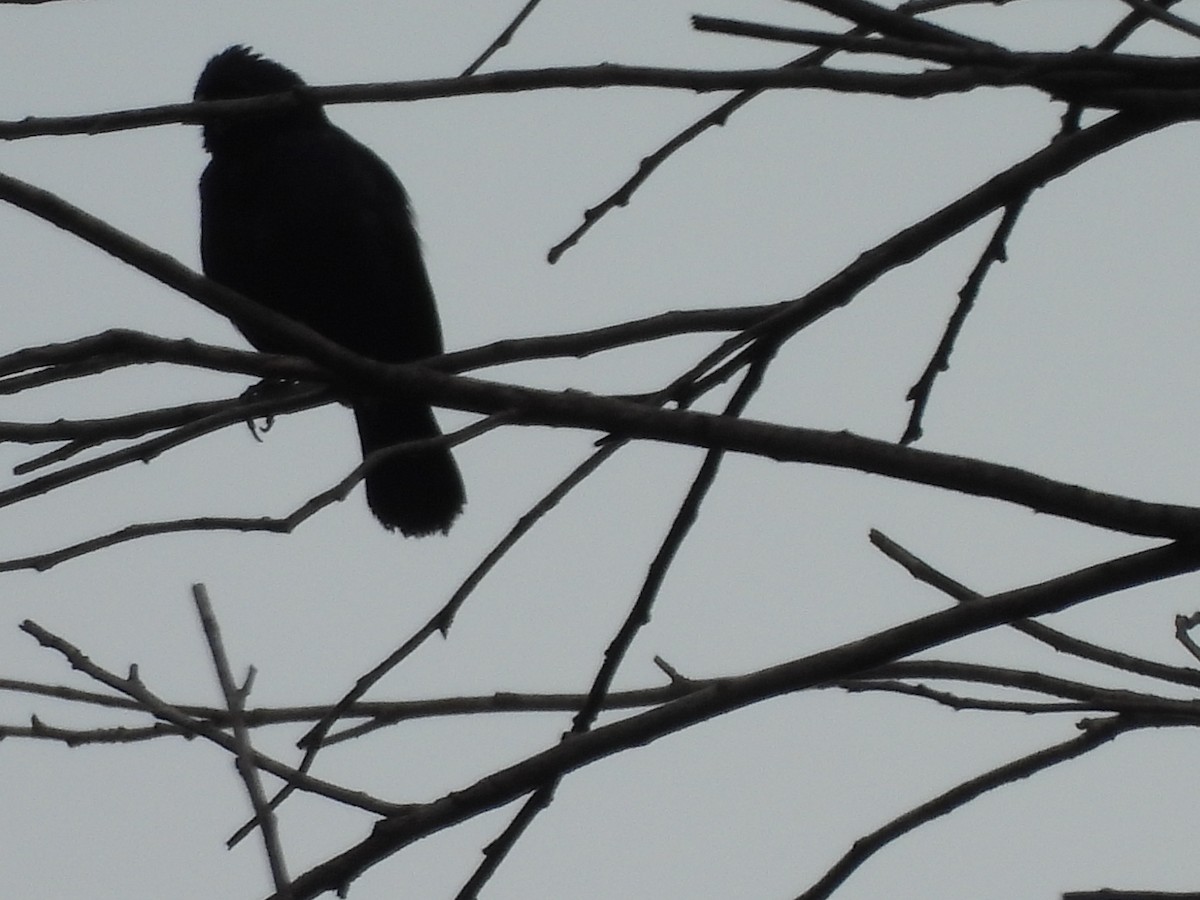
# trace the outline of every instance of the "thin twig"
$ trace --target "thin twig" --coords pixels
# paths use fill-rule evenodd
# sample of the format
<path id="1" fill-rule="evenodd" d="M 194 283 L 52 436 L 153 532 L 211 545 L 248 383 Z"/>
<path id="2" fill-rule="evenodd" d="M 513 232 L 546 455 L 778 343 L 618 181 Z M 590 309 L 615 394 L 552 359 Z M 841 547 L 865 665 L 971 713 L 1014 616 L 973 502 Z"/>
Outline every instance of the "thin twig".
<path id="1" fill-rule="evenodd" d="M 934 689 L 920 683 L 914 684 L 898 681 L 854 680 L 838 685 L 849 693 L 863 693 L 878 692 L 899 694 L 927 699 L 956 711 L 966 711 L 1017 712 L 1027 714 L 1095 712 L 1099 711 L 1095 705 L 1076 701 L 1051 702 L 1043 701 L 1014 701 L 975 697 L 965 697 L 951 692 Z"/>
<path id="2" fill-rule="evenodd" d="M 501 49 L 508 45 L 515 33 L 542 0 L 529 0 L 527 2 L 505 28 L 477 59 L 468 66 L 462 73 L 463 77 L 473 75 L 493 56 Z"/>
<path id="3" fill-rule="evenodd" d="M 951 65 L 972 65 L 992 62 L 1004 65 L 1011 59 L 1009 51 L 985 46 L 965 46 L 955 43 L 926 41 L 920 42 L 911 39 L 865 36 L 860 28 L 851 32 L 835 33 L 704 15 L 692 15 L 692 25 L 697 31 L 781 42 L 803 44 L 850 53 L 896 56 L 915 61 L 931 61 Z"/>
<path id="4" fill-rule="evenodd" d="M 943 43 L 950 46 L 988 50 L 1001 50 L 999 46 L 916 17 L 910 10 L 886 8 L 866 0 L 791 0 L 844 19 L 859 27 L 890 37 L 921 42 Z"/>
<path id="5" fill-rule="evenodd" d="M 564 741 L 590 730 L 600 712 L 617 671 L 638 632 L 649 621 L 651 610 L 671 565 L 697 518 L 700 506 L 714 482 L 724 456 L 723 452 L 714 450 L 707 454 L 650 567 L 631 610 L 605 652 L 603 662 L 590 688 L 587 699 L 573 719 L 572 726 L 563 737 Z M 456 896 L 457 900 L 473 900 L 537 815 L 552 802 L 560 779 L 556 778 L 538 788 L 526 801 L 501 834 L 483 849 L 483 859 Z M 760 386 L 773 354 L 768 353 L 752 365 L 722 415 L 738 417 Z"/>
<path id="6" fill-rule="evenodd" d="M 634 194 L 651 176 L 654 172 L 679 151 L 711 128 L 724 125 L 730 116 L 762 94 L 762 89 L 742 90 L 673 136 L 652 153 L 641 160 L 634 174 L 598 203 L 584 211 L 581 223 L 569 234 L 548 250 L 547 259 L 550 264 L 555 264 L 565 252 L 573 247 L 605 216 L 616 208 L 626 206 Z M 818 49 L 788 63 L 786 67 L 804 68 L 821 65 L 832 56 L 834 50 Z M 868 33 L 861 30 L 851 30 L 850 35 L 860 35 Z"/>
<path id="7" fill-rule="evenodd" d="M 277 822 L 269 806 L 253 756 L 254 751 L 244 714 L 246 697 L 249 693 L 254 676 L 254 668 L 250 669 L 244 684 L 239 687 L 235 682 L 221 636 L 218 622 L 204 584 L 193 584 L 193 597 L 228 711 L 234 744 L 236 767 L 245 785 L 262 833 L 265 848 L 277 895 L 283 900 L 291 900 L 290 882 L 279 836 Z"/>
<path id="8" fill-rule="evenodd" d="M 0 423 L 0 439 L 27 443 L 68 439 L 66 443 L 54 451 L 15 466 L 12 472 L 19 475 L 68 459 L 108 441 L 130 439 L 155 431 L 176 428 L 218 426 L 264 418 L 269 419 L 326 405 L 336 400 L 334 393 L 324 386 L 286 385 L 285 390 L 257 399 L 249 399 L 244 395 L 223 400 L 198 403 L 171 408 L 154 410 L 97 420 L 73 421 L 61 420 L 51 423 Z"/>
<path id="9" fill-rule="evenodd" d="M 586 694 L 521 694 L 509 692 L 483 696 L 467 696 L 424 700 L 357 702 L 341 713 L 339 719 L 368 719 L 363 723 L 347 729 L 321 742 L 326 746 L 406 721 L 447 716 L 523 713 L 576 712 L 586 698 Z M 129 743 L 165 737 L 182 737 L 190 741 L 195 735 L 169 723 L 159 722 L 147 727 L 116 726 L 92 729 L 68 729 L 47 725 L 40 717 L 32 716 L 30 726 L 0 726 L 0 736 L 61 741 L 69 746 L 97 743 Z M 661 687 L 612 692 L 605 700 L 605 710 L 637 709 L 659 705 L 682 696 L 703 686 L 705 682 L 695 681 L 690 683 L 674 683 Z M 245 709 L 242 717 L 249 728 L 296 723 L 317 723 L 334 711 L 332 705 Z M 141 706 L 133 700 L 54 686 L 0 680 L 0 687 L 37 695 L 58 697 L 113 708 L 143 712 Z M 230 717 L 227 709 L 177 704 L 176 709 L 219 727 L 228 727 Z"/>
<path id="10" fill-rule="evenodd" d="M 7 377 L 0 380 L 0 395 L 11 395 L 46 386 L 98 374 L 128 363 L 118 357 L 96 356 L 58 365 L 53 368 Z"/>
<path id="11" fill-rule="evenodd" d="M 848 304 L 884 274 L 915 259 L 1013 200 L 1071 171 L 1084 162 L 1129 141 L 1178 121 L 1174 118 L 1116 115 L 1066 137 L 1061 137 L 918 222 L 902 230 L 859 255 L 855 261 L 818 286 L 742 332 L 726 340 L 676 380 L 676 387 L 681 391 L 752 342 L 765 338 L 779 343 L 839 308 Z"/>
<path id="12" fill-rule="evenodd" d="M 1010 623 L 1010 627 L 1035 639 L 1060 652 L 1126 672 L 1200 689 L 1200 672 L 1195 669 L 1169 665 L 1124 653 L 1073 637 L 1042 623 L 1030 620 L 1021 620 Z M 902 566 L 917 579 L 931 585 L 959 602 L 977 601 L 984 596 L 949 577 L 878 530 L 871 529 L 870 542 L 888 557 Z"/>
<path id="13" fill-rule="evenodd" d="M 1200 623 L 1200 611 L 1189 616 L 1177 615 L 1175 619 L 1175 629 L 1176 639 L 1196 660 L 1200 661 L 1200 647 L 1191 636 L 1190 631 Z"/>
<path id="14" fill-rule="evenodd" d="M 1003 51 L 1003 64 L 906 73 L 843 69 L 778 67 L 764 68 L 706 69 L 615 64 L 551 67 L 419 80 L 305 87 L 302 99 L 292 92 L 230 100 L 177 103 L 91 114 L 0 120 L 0 141 L 55 135 L 97 134 L 177 124 L 199 125 L 216 117 L 277 111 L 312 102 L 328 105 L 414 101 L 570 89 L 603 90 L 626 88 L 651 88 L 692 93 L 817 89 L 909 98 L 924 98 L 988 87 L 1032 87 L 1060 100 L 1059 92 L 1072 87 L 1104 86 L 1115 72 L 1128 77 L 1130 86 L 1175 92 L 1195 89 L 1195 74 L 1185 63 L 1151 56 L 1048 52 Z M 945 40 L 950 45 L 998 50 L 1003 48 L 876 6 L 885 15 L 860 17 L 889 24 L 887 28 L 863 27 L 919 42 Z M 1067 82 L 1042 80 L 1050 72 L 1071 75 Z M 1098 93 L 1096 103 L 1112 103 L 1114 98 Z M 1186 106 L 1188 98 L 1180 95 L 1178 102 Z"/>
<path id="15" fill-rule="evenodd" d="M 196 736 L 167 723 L 156 723 L 150 726 L 134 728 L 122 726 L 92 729 L 67 729 L 48 725 L 36 716 L 31 716 L 30 726 L 26 727 L 0 725 L 0 738 L 20 738 L 55 741 L 72 748 L 91 744 L 130 744 L 169 736 L 180 737 L 190 740 Z"/>
<path id="16" fill-rule="evenodd" d="M 232 737 L 220 729 L 186 714 L 177 707 L 167 703 L 151 692 L 138 676 L 136 665 L 131 667 L 129 678 L 122 678 L 95 664 L 75 646 L 29 619 L 20 624 L 21 630 L 29 634 L 43 646 L 56 651 L 66 658 L 73 668 L 135 700 L 144 711 L 187 732 L 204 738 L 233 753 L 236 749 Z M 395 815 L 408 808 L 404 805 L 383 802 L 363 792 L 352 791 L 297 771 L 256 750 L 252 754 L 254 765 L 288 782 L 296 782 L 300 789 L 323 796 L 341 803 L 381 815 Z"/>
<path id="17" fill-rule="evenodd" d="M 1006 205 L 1000 221 L 959 293 L 959 300 L 947 323 L 941 338 L 924 371 L 905 396 L 912 406 L 907 425 L 900 440 L 901 444 L 909 444 L 919 439 L 923 434 L 922 425 L 924 414 L 936 379 L 940 373 L 948 370 L 952 353 L 967 317 L 973 309 L 983 283 L 993 264 L 1007 261 L 1007 242 L 1031 192 L 1027 191 L 1016 197 Z"/>
<path id="18" fill-rule="evenodd" d="M 574 737 L 428 804 L 422 804 L 378 823 L 369 837 L 296 878 L 292 887 L 297 900 L 306 900 L 328 890 L 343 890 L 365 870 L 416 840 L 516 800 L 547 781 L 629 748 L 639 747 L 690 726 L 769 698 L 858 675 L 918 652 L 1017 619 L 1061 611 L 1095 597 L 1200 569 L 1200 547 L 1193 544 L 1173 544 L 1135 553 L 970 604 L 964 604 L 882 630 L 859 640 L 738 678 L 726 679 L 656 708 L 615 721 Z"/>
<path id="19" fill-rule="evenodd" d="M 966 781 L 928 802 L 915 807 L 878 829 L 858 839 L 852 848 L 810 888 L 799 896 L 798 900 L 825 900 L 860 866 L 870 857 L 888 844 L 914 829 L 963 806 L 986 792 L 1030 776 L 1060 763 L 1080 756 L 1131 730 L 1162 723 L 1147 722 L 1134 718 L 1115 717 L 1090 725 L 1080 736 L 1005 764 Z"/>
<path id="20" fill-rule="evenodd" d="M 603 446 L 575 469 L 523 515 L 504 537 L 468 576 L 444 606 L 389 656 L 357 680 L 353 688 L 336 703 L 296 744 L 306 751 L 298 769 L 302 772 L 308 771 L 322 747 L 361 733 L 358 729 L 348 729 L 343 733 L 328 737 L 330 730 L 338 720 L 349 712 L 361 697 L 434 634 L 445 634 L 461 606 L 487 573 L 499 562 L 512 546 L 552 509 L 579 483 L 624 445 L 622 441 L 614 441 Z M 254 829 L 256 821 L 251 820 L 240 827 L 227 841 L 230 847 L 239 842 Z M 291 794 L 292 786 L 288 784 L 271 799 L 271 808 L 277 808 Z"/>
<path id="21" fill-rule="evenodd" d="M 1078 702 L 1093 710 L 1174 720 L 1182 724 L 1200 724 L 1200 703 L 1191 699 L 1177 699 L 1131 690 L 1106 688 L 1074 680 L 1054 676 L 1040 672 L 969 663 L 931 659 L 905 659 L 886 664 L 861 675 L 867 681 L 882 679 L 910 681 L 916 679 L 962 682 L 1036 693 Z"/>

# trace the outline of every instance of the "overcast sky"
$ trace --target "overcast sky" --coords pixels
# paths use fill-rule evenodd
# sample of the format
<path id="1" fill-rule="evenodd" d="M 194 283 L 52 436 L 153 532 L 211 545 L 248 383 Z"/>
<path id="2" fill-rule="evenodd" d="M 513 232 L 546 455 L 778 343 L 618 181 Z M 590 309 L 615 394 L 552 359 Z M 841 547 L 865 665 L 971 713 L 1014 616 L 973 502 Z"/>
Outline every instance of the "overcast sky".
<path id="1" fill-rule="evenodd" d="M 1054 133 L 1063 108 L 1024 88 L 915 101 L 798 91 L 763 97 L 684 150 L 552 267 L 545 254 L 652 151 L 722 98 L 644 89 L 544 92 L 330 108 L 329 116 L 389 161 L 412 195 L 449 349 L 599 326 L 676 309 L 753 305 L 800 296 L 877 243 L 1042 146 Z M 1052 184 L 1032 199 L 933 396 L 920 446 L 978 457 L 1141 499 L 1197 504 L 1195 233 L 1200 194 L 1195 125 L 1185 123 L 1130 144 Z M 258 667 L 251 706 L 331 702 L 425 621 L 528 507 L 590 452 L 596 433 L 510 427 L 458 448 L 469 504 L 449 537 L 406 541 L 377 527 L 358 491 L 288 535 L 189 534 L 135 541 L 41 572 L 0 575 L 0 677 L 96 687 L 16 628 L 31 618 L 118 673 L 135 662 L 150 689 L 176 703 L 220 703 L 189 590 L 207 584 L 236 670 Z M 805 890 L 859 836 L 971 775 L 1075 734 L 1074 719 L 951 712 L 917 699 L 822 692 L 777 698 L 572 774 L 488 886 L 486 898 L 575 897 L 786 898 Z M 619 676 L 618 687 L 662 685 L 656 654 L 690 677 L 738 674 L 786 661 L 947 606 L 867 544 L 877 527 L 981 593 L 1017 587 L 1150 544 L 1010 506 L 844 471 L 730 457 Z M 520 2 L 127 2 L 0 5 L 0 119 L 105 111 L 186 101 L 206 59 L 233 43 L 248 43 L 318 85 L 444 77 L 460 73 L 512 18 Z M 0 892 L 16 897 L 259 898 L 271 892 L 259 842 L 223 847 L 249 808 L 229 755 L 200 740 L 79 748 L 15 739 L 0 743 Z M 847 881 L 838 898 L 1041 898 L 1098 886 L 1200 890 L 1190 791 L 1195 736 L 1182 729 L 1132 734 L 1078 762 L 999 791 L 891 845 Z M 697 450 L 641 443 L 618 454 L 520 543 L 474 593 L 446 639 L 433 639 L 370 695 L 374 699 L 587 689 L 702 458 Z M 51 550 L 134 522 L 195 515 L 282 515 L 351 471 L 359 451 L 348 411 L 335 406 L 279 420 L 259 444 L 241 427 L 0 512 L 0 558 Z M 909 413 L 905 400 L 995 222 L 992 218 L 876 284 L 785 347 L 748 416 L 897 440 Z M 119 327 L 246 347 L 229 322 L 27 213 L 0 204 L 0 354 Z M 0 145 L 0 170 L 45 188 L 198 269 L 198 177 L 206 161 L 197 127 L 174 125 L 105 135 L 37 138 Z M 724 68 L 779 65 L 794 48 L 692 32 L 692 12 L 841 30 L 842 25 L 786 2 L 546 0 L 488 70 L 615 62 Z M 407 724 L 325 752 L 313 773 L 400 802 L 426 802 L 554 743 L 570 721 L 568 713 L 430 720 Z M 0 421 L 92 417 L 237 394 L 245 379 L 144 366 L 2 400 Z M 480 373 L 543 387 L 643 393 L 665 385 L 722 339 L 711 334 L 569 361 L 538 362 Z M 1055 618 L 1075 635 L 1183 666 L 1172 617 L 1198 608 L 1193 580 L 1181 579 L 1111 597 Z M 484 816 L 411 846 L 355 883 L 352 898 L 451 897 L 516 808 Z M 1013 46 L 1066 49 L 1098 40 L 1128 9 L 1117 0 L 1027 0 L 940 19 Z M 362 840 L 372 821 L 321 799 L 293 797 L 280 820 L 293 875 Z M 1019 635 L 996 631 L 935 654 L 1124 683 L 1114 674 L 1063 661 Z M 2 723 L 107 726 L 118 717 L 0 692 Z M 1150 27 L 1132 49 L 1194 55 L 1195 43 Z M 261 749 L 292 764 L 299 730 L 256 732 Z M 0 445 L 4 481 L 37 448 Z M 1174 11 L 1198 18 L 1200 2 L 1185 0 Z M 447 429 L 474 418 L 442 410 Z M 701 404 L 719 410 L 728 390 Z"/>

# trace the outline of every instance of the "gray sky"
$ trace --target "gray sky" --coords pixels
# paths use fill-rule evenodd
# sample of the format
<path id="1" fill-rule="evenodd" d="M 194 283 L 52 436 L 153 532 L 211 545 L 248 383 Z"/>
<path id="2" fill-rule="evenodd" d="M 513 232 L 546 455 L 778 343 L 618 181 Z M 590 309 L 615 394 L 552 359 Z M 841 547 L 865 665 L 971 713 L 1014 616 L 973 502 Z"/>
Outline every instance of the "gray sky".
<path id="1" fill-rule="evenodd" d="M 553 267 L 544 255 L 648 153 L 720 99 L 642 88 L 335 107 L 329 115 L 393 164 L 415 203 L 449 349 L 603 325 L 673 309 L 749 305 L 800 296 L 875 244 L 1038 148 L 1054 133 L 1062 107 L 1020 88 L 919 101 L 795 92 L 765 97 L 687 148 Z M 1178 125 L 1109 154 L 1036 194 L 934 394 L 920 446 L 987 459 L 1137 498 L 1197 504 L 1194 232 L 1200 197 L 1192 125 Z M 378 528 L 358 491 L 287 536 L 225 533 L 148 538 L 39 573 L 3 575 L 0 676 L 95 687 L 16 628 L 30 617 L 118 673 L 136 661 L 148 686 L 173 702 L 219 702 L 189 585 L 208 585 L 236 670 L 259 669 L 251 705 L 331 702 L 429 617 L 520 515 L 589 452 L 595 433 L 508 428 L 458 448 L 469 506 L 449 537 L 407 542 Z M 1075 734 L 1073 720 L 949 712 L 919 700 L 825 692 L 790 696 L 732 714 L 572 774 L 488 887 L 485 897 L 794 897 L 861 835 L 972 774 Z M 878 528 L 980 592 L 1003 591 L 1149 544 L 1004 505 L 848 472 L 730 457 L 619 677 L 622 688 L 662 684 L 656 654 L 690 677 L 740 674 L 850 640 L 948 605 L 869 547 L 867 529 Z M 505 25 L 519 2 L 207 2 L 0 6 L 0 120 L 182 102 L 207 58 L 232 43 L 248 43 L 317 84 L 444 77 L 460 72 Z M 13 897 L 261 897 L 270 891 L 259 842 L 222 846 L 249 811 L 229 755 L 199 740 L 82 748 L 7 739 L 0 746 L 0 883 Z M 1040 898 L 1097 886 L 1198 889 L 1187 777 L 1195 752 L 1184 730 L 1128 735 L 1080 762 L 1006 788 L 891 845 L 850 878 L 838 898 Z M 646 443 L 621 452 L 520 543 L 473 595 L 446 640 L 433 640 L 370 695 L 376 699 L 587 688 L 701 459 L 698 451 Z M 139 465 L 0 511 L 0 557 L 38 553 L 134 522 L 188 515 L 281 515 L 342 477 L 359 459 L 350 417 L 340 406 L 279 420 L 261 445 L 236 427 Z M 903 397 L 924 366 L 994 219 L 877 284 L 787 345 L 747 414 L 755 418 L 897 439 L 909 412 Z M 245 347 L 231 326 L 213 313 L 23 212 L 0 205 L 0 353 L 120 327 Z M 169 126 L 94 137 L 37 138 L 0 146 L 0 171 L 33 182 L 198 268 L 196 180 L 205 162 L 196 127 Z M 691 32 L 691 12 L 828 28 L 831 22 L 784 2 L 545 2 L 489 70 L 612 62 L 719 67 L 777 65 L 790 48 Z M 323 753 L 314 773 L 401 802 L 425 802 L 556 742 L 567 714 L 417 721 Z M 234 394 L 245 381 L 156 366 L 2 399 L 0 419 L 36 421 L 102 415 Z M 416 844 L 356 881 L 353 898 L 451 897 L 515 810 L 506 808 Z M 1108 598 L 1055 618 L 1073 634 L 1183 666 L 1172 617 L 1197 608 L 1190 582 L 1182 579 Z M 482 372 L 531 385 L 616 392 L 657 389 L 719 342 L 719 336 Z M 1069 48 L 1100 38 L 1127 8 L 1114 0 L 1031 0 L 942 19 L 1019 46 Z M 280 827 L 293 875 L 364 838 L 369 817 L 302 796 L 285 806 Z M 1061 660 L 1016 634 L 992 632 L 934 654 L 1121 683 L 1113 674 Z M 0 721 L 99 727 L 115 717 L 0 693 Z M 256 733 L 262 750 L 293 763 L 296 730 Z M 1134 50 L 1194 54 L 1183 40 L 1149 28 Z M 37 451 L 0 445 L 5 473 Z M 448 428 L 472 417 L 443 411 Z"/>

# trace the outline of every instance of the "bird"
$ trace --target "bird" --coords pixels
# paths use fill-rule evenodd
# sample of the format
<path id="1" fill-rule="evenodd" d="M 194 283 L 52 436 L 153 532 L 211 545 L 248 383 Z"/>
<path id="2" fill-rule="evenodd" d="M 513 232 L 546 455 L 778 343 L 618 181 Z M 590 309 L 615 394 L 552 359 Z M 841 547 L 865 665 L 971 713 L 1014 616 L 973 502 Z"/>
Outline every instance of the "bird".
<path id="1" fill-rule="evenodd" d="M 296 103 L 264 112 L 212 116 L 202 119 L 203 145 L 210 158 L 199 180 L 201 261 L 205 276 L 305 325 L 348 350 L 383 363 L 412 362 L 443 352 L 441 325 L 407 194 L 398 178 L 379 156 L 329 120 L 322 106 L 304 91 L 306 84 L 295 72 L 243 45 L 234 45 L 209 59 L 196 83 L 195 100 L 210 101 L 292 92 Z M 369 470 L 364 482 L 369 509 L 385 528 L 418 537 L 448 531 L 466 503 L 459 467 L 447 446 L 401 453 Z M 351 401 L 363 455 L 403 442 L 437 437 L 442 435 L 429 404 L 413 398 L 357 396 Z M 276 339 L 235 318 L 234 324 L 252 345 L 263 352 L 289 353 Z"/>

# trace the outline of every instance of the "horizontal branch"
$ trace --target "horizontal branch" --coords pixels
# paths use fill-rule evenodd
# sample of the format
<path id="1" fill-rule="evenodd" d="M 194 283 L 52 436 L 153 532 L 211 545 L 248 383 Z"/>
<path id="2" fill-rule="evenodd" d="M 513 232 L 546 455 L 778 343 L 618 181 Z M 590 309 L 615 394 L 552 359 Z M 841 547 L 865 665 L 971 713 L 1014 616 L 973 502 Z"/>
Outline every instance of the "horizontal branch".
<path id="1" fill-rule="evenodd" d="M 813 687 L 841 689 L 850 692 L 886 691 L 907 693 L 966 708 L 1026 712 L 1100 711 L 1142 715 L 1200 724 L 1200 712 L 1193 701 L 1100 687 L 1039 672 L 961 662 L 922 660 L 893 662 L 849 679 Z M 494 694 L 395 701 L 359 701 L 339 706 L 338 720 L 364 719 L 339 734 L 340 741 L 350 739 L 407 721 L 430 718 L 521 713 L 576 712 L 588 698 L 586 694 L 498 692 Z M 35 717 L 29 726 L 0 725 L 0 736 L 58 741 L 73 746 L 101 743 L 130 743 L 171 736 L 195 737 L 184 728 L 164 722 L 142 727 L 118 725 L 88 729 L 53 727 Z M 721 683 L 725 678 L 677 678 L 665 686 L 610 692 L 603 700 L 603 710 L 610 711 L 654 707 Z M 1032 703 L 1028 701 L 970 700 L 954 704 L 959 698 L 908 683 L 912 680 L 971 683 L 1071 699 L 1069 704 Z M 135 700 L 55 685 L 0 679 L 0 689 L 144 714 L 145 709 Z M 307 706 L 250 708 L 244 712 L 244 722 L 251 728 L 320 722 L 335 708 L 325 704 Z M 225 729 L 230 723 L 228 710 L 216 707 L 171 704 L 178 712 Z"/>
<path id="2" fill-rule="evenodd" d="M 1161 92 L 1164 98 L 1200 90 L 1200 61 L 1077 49 L 1064 52 L 1016 52 L 977 42 L 964 52 L 973 63 L 916 73 L 897 73 L 815 67 L 712 70 L 613 64 L 507 71 L 448 78 L 306 87 L 301 91 L 248 99 L 178 103 L 103 113 L 0 121 L 0 141 L 52 135 L 96 134 L 172 124 L 196 124 L 215 116 L 286 108 L 304 100 L 329 105 L 411 101 L 564 89 L 655 88 L 696 93 L 775 90 L 818 89 L 844 93 L 864 93 L 902 98 L 925 98 L 989 87 L 1023 86 L 1043 90 L 1060 100 L 1087 90 L 1096 92 L 1117 87 Z M 1097 92 L 1094 102 L 1103 104 L 1103 96 Z M 1186 104 L 1183 98 L 1175 105 L 1182 110 Z"/>
<path id="3" fill-rule="evenodd" d="M 91 447 L 107 441 L 138 438 L 152 432 L 180 428 L 199 423 L 244 422 L 277 416 L 309 409 L 334 402 L 335 398 L 328 389 L 288 384 L 263 396 L 251 398 L 245 395 L 220 400 L 199 402 L 103 418 L 32 423 L 0 421 L 0 442 L 31 444 L 66 441 L 73 447 Z M 17 468 L 18 474 L 28 469 L 29 463 Z"/>
<path id="4" fill-rule="evenodd" d="M 1157 537 L 1187 537 L 1200 534 L 1200 508 L 1145 502 L 1050 479 L 1017 468 L 965 457 L 907 447 L 842 431 L 835 432 L 656 406 L 572 390 L 556 392 L 448 374 L 417 364 L 385 364 L 367 360 L 331 344 L 333 357 L 379 392 L 418 396 L 443 406 L 486 415 L 513 412 L 515 424 L 575 428 L 682 445 L 744 453 L 777 460 L 845 468 L 1018 504 L 1036 511 L 1126 533 Z M 170 341 L 141 334 L 136 343 L 148 355 L 158 347 L 174 361 L 202 366 L 253 365 L 281 377 L 315 380 L 322 376 L 322 370 L 304 359 L 265 356 L 185 341 Z M 19 486 L 0 494 L 0 503 L 13 502 L 41 491 Z"/>
<path id="5" fill-rule="evenodd" d="M 931 679 L 995 686 L 1054 696 L 1079 702 L 1094 710 L 1153 716 L 1163 719 L 1171 718 L 1200 725 L 1200 708 L 1192 699 L 1178 699 L 1137 691 L 1101 687 L 1039 672 L 960 662 L 921 659 L 897 661 L 860 675 L 862 679 L 888 678 L 893 679 Z M 852 690 L 854 682 L 847 682 L 838 686 Z"/>

